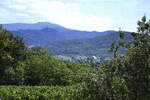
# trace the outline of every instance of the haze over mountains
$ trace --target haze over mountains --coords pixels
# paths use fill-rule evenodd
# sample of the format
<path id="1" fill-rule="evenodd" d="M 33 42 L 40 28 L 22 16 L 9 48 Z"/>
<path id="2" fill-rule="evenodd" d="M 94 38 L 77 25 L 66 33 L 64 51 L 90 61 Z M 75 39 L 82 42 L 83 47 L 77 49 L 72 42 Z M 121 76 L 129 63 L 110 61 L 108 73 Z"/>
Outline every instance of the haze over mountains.
<path id="1" fill-rule="evenodd" d="M 114 40 L 118 40 L 119 38 L 119 33 L 114 31 L 110 32 L 109 31 L 106 35 L 98 36 L 94 38 L 77 39 L 68 40 L 60 41 L 52 43 L 51 43 L 47 46 L 46 46 L 50 52 L 52 52 L 58 55 L 63 55 L 61 54 L 68 55 L 75 55 L 90 56 L 94 56 L 92 55 L 97 56 L 106 57 L 110 56 L 111 52 L 109 52 L 109 49 L 111 44 Z M 130 41 L 131 39 L 131 35 L 128 33 L 124 33 L 126 34 L 125 39 L 125 41 Z M 120 53 L 124 54 L 124 49 L 120 49 Z"/>
<path id="2" fill-rule="evenodd" d="M 94 55 L 105 56 L 109 55 L 108 50 L 113 40 L 116 40 L 120 37 L 119 36 L 118 32 L 114 31 L 96 32 L 98 31 L 84 31 L 69 29 L 59 25 L 46 22 L 38 22 L 40 23 L 35 23 L 31 24 L 23 23 L 5 24 L 3 24 L 4 27 L 9 30 L 12 31 L 15 36 L 19 36 L 23 38 L 26 45 L 42 46 L 46 48 L 51 52 L 55 54 L 66 55 L 82 55 L 89 56 Z M 127 36 L 126 39 L 128 42 L 131 38 L 131 37 L 127 32 Z"/>
<path id="3" fill-rule="evenodd" d="M 61 26 L 56 24 L 52 24 L 47 22 L 40 22 L 38 23 L 31 24 L 21 23 L 7 24 L 3 24 L 4 27 L 9 30 L 13 32 L 15 34 L 13 35 L 19 36 L 24 38 L 26 44 L 29 45 L 39 45 L 41 46 L 46 45 L 53 42 L 63 40 L 74 39 L 87 38 L 91 38 L 102 35 L 106 34 L 109 31 L 104 32 L 100 32 L 92 31 L 91 32 L 87 31 L 82 31 L 76 30 L 65 28 Z"/>
<path id="4" fill-rule="evenodd" d="M 9 30 L 13 31 L 22 30 L 30 29 L 35 30 L 39 30 L 45 28 L 51 28 L 59 30 L 63 30 L 67 29 L 59 25 L 50 23 L 48 22 L 39 22 L 37 23 L 15 23 L 7 24 L 3 24 L 3 26 Z"/>

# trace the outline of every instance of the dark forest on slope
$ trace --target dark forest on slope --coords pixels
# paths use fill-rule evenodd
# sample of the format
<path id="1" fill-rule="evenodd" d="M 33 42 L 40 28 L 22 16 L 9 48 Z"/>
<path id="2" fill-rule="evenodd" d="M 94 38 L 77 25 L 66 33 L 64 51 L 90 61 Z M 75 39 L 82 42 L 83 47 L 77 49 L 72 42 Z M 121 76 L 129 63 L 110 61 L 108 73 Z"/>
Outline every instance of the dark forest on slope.
<path id="1" fill-rule="evenodd" d="M 94 38 L 84 39 L 78 39 L 68 40 L 60 41 L 52 43 L 45 47 L 51 52 L 55 54 L 64 55 L 79 55 L 88 56 L 92 56 L 94 55 L 103 57 L 110 56 L 111 52 L 110 54 L 109 49 L 111 44 L 114 40 L 118 40 L 119 38 L 119 33 L 115 31 L 107 33 L 107 35 L 99 36 Z M 130 41 L 131 39 L 131 35 L 128 33 L 126 33 L 125 41 L 126 39 L 126 41 Z M 124 51 L 123 49 L 122 49 L 120 51 L 123 55 Z"/>

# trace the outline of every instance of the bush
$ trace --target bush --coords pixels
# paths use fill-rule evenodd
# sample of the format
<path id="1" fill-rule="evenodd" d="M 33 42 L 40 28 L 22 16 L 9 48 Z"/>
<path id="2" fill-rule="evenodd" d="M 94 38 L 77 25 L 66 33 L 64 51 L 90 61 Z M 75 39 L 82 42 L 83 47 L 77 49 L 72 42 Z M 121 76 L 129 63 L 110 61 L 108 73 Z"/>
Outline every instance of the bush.
<path id="1" fill-rule="evenodd" d="M 52 86 L 0 86 L 0 99 L 5 100 L 78 100 L 77 96 L 78 92 L 78 88 L 77 90 L 76 86 L 69 86 L 65 87 L 55 86 L 56 87 Z"/>

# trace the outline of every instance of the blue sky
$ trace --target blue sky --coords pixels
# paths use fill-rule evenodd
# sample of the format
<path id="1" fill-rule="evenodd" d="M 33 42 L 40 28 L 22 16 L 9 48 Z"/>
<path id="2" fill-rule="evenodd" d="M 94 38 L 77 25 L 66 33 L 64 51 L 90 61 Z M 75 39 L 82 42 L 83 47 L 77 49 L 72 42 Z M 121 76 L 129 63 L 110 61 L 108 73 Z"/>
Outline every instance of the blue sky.
<path id="1" fill-rule="evenodd" d="M 45 21 L 58 24 L 69 28 L 83 30 L 87 30 L 91 31 L 93 30 L 98 31 L 113 30 L 118 30 L 119 26 L 120 28 L 121 26 L 122 30 L 132 31 L 136 31 L 136 24 L 137 20 L 141 18 L 145 13 L 148 18 L 150 17 L 150 0 L 0 0 L 0 23 L 33 23 L 43 21 Z"/>

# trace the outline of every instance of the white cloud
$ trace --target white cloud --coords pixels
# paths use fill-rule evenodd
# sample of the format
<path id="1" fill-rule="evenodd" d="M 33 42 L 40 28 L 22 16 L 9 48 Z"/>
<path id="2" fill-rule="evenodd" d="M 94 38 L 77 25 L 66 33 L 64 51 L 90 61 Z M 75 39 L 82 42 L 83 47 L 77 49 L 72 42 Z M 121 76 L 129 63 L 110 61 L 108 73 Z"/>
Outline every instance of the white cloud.
<path id="1" fill-rule="evenodd" d="M 29 23 L 41 21 L 46 21 L 62 25 L 66 27 L 83 30 L 96 30 L 101 31 L 110 29 L 117 30 L 119 26 L 120 27 L 124 28 L 126 30 L 133 30 L 136 26 L 136 22 L 139 18 L 145 14 L 150 17 L 149 7 L 150 8 L 149 4 L 150 2 L 149 1 L 145 2 L 145 0 L 0 0 L 0 23 L 24 22 Z"/>
<path id="2" fill-rule="evenodd" d="M 0 15 L 0 22 L 1 24 L 6 23 L 15 23 L 20 22 L 20 21 L 25 23 L 26 21 L 30 22 L 34 22 L 35 19 L 31 18 L 33 17 L 28 15 L 29 14 L 21 13 L 13 13 L 13 14 L 9 11 L 4 9 L 0 9 L 1 14 Z M 6 20 L 7 20 L 7 21 L 6 22 Z"/>
<path id="3" fill-rule="evenodd" d="M 61 24 L 70 28 L 78 29 L 83 30 L 88 30 L 92 31 L 93 30 L 102 31 L 106 30 L 111 29 L 111 20 L 106 18 L 96 17 L 98 16 L 84 14 L 80 13 L 72 13 L 70 14 L 70 13 L 63 16 L 61 16 L 63 20 L 59 19 L 61 20 L 58 20 L 60 24 Z M 55 18 L 58 19 L 60 18 Z"/>
<path id="4" fill-rule="evenodd" d="M 102 31 L 113 28 L 112 27 L 112 20 L 107 18 L 102 18 L 99 16 L 94 15 L 81 12 L 81 9 L 79 9 L 83 6 L 79 4 L 81 3 L 72 3 L 74 2 L 67 3 L 57 0 L 5 0 L 8 1 L 2 4 L 8 7 L 8 8 L 17 11 L 15 12 L 10 12 L 6 15 L 8 16 L 13 14 L 13 17 L 9 17 L 17 19 L 16 18 L 21 22 L 35 22 L 36 19 L 36 22 L 43 20 L 58 24 L 63 25 L 63 26 L 75 29 L 86 30 L 93 30 Z M 13 19 L 12 19 L 12 21 L 16 21 Z M 0 15 L 1 17 L 1 13 Z M 20 12 L 17 12 L 18 11 Z M 32 19 L 29 19 L 30 18 Z"/>
<path id="5" fill-rule="evenodd" d="M 28 9 L 26 8 L 28 7 L 21 5 L 10 5 L 9 7 L 13 9 L 22 10 Z"/>

